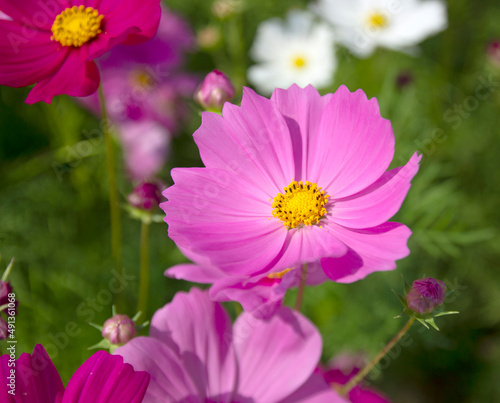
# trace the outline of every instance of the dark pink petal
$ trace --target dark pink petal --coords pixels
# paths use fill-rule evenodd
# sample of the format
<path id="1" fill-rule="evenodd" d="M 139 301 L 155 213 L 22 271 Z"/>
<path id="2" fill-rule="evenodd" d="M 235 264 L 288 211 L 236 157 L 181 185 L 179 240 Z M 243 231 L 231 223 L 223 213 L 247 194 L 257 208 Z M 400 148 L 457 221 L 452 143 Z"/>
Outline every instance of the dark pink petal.
<path id="1" fill-rule="evenodd" d="M 94 41 L 89 43 L 89 53 L 91 60 L 103 54 L 114 46 L 119 44 L 130 45 L 136 45 L 142 43 L 151 38 L 156 34 L 161 14 L 160 0 L 144 0 L 139 3 L 132 0 L 118 2 L 114 0 L 101 0 L 96 8 L 102 16 L 104 15 L 103 23 L 104 31 Z"/>
<path id="2" fill-rule="evenodd" d="M 69 48 L 58 51 L 58 44 L 50 40 L 51 33 L 42 32 L 30 29 L 16 22 L 0 20 L 0 85 L 4 85 L 14 87 L 20 87 L 33 84 L 50 76 L 60 67 L 67 55 Z"/>
<path id="3" fill-rule="evenodd" d="M 233 330 L 233 342 L 239 363 L 240 379 L 238 390 L 240 395 L 253 398 L 254 402 L 274 402 L 281 401 L 294 392 L 309 379 L 317 365 L 321 354 L 322 344 L 321 337 L 317 330 L 311 322 L 300 314 L 282 306 L 271 319 L 262 321 L 245 312 L 238 317 Z"/>
<path id="4" fill-rule="evenodd" d="M 94 354 L 81 365 L 71 378 L 68 384 L 61 403 L 85 403 L 89 402 L 100 403 L 141 403 L 149 383 L 149 375 L 145 372 L 136 372 L 131 365 L 123 363 L 122 356 L 112 355 L 104 351 L 99 351 Z"/>
<path id="5" fill-rule="evenodd" d="M 84 46 L 76 49 L 72 48 L 60 68 L 51 76 L 38 82 L 28 95 L 26 103 L 30 104 L 41 101 L 51 103 L 53 96 L 65 94 L 72 96 L 86 96 L 91 94 L 97 90 L 100 81 L 98 69 L 94 62 L 85 61 L 88 59 L 88 49 Z"/>
<path id="6" fill-rule="evenodd" d="M 26 26 L 34 27 L 40 30 L 50 31 L 56 17 L 65 7 L 57 0 L 46 1 L 48 0 L 23 0 L 22 2 L 18 2 L 10 0 L 0 0 L 0 9 L 14 20 L 19 22 Z"/>
<path id="7" fill-rule="evenodd" d="M 223 117 L 211 112 L 203 112 L 202 117 L 202 123 L 199 129 L 194 133 L 194 138 L 200 150 L 200 154 L 205 165 L 210 168 L 219 168 L 232 171 L 256 187 L 262 189 L 269 197 L 273 197 L 294 179 L 295 172 L 291 140 L 288 128 L 282 115 L 271 101 L 258 95 L 248 88 L 244 88 L 241 107 L 226 103 L 223 109 Z"/>
<path id="8" fill-rule="evenodd" d="M 404 200 L 411 185 L 411 181 L 418 170 L 421 157 L 415 153 L 408 163 L 404 166 L 388 171 L 378 180 L 373 184 L 361 192 L 347 198 L 334 201 L 334 205 L 331 212 L 333 221 L 340 225 L 351 228 L 368 228 L 376 226 L 385 222 L 393 216 L 399 209 Z"/>
<path id="9" fill-rule="evenodd" d="M 147 371 L 150 375 L 150 381 L 146 393 L 144 402 L 180 402 L 193 403 L 204 401 L 206 396 L 204 391 L 200 391 L 195 384 L 183 362 L 181 357 L 175 346 L 171 343 L 165 343 L 151 337 L 138 337 L 133 339 L 125 345 L 116 349 L 113 353 L 123 357 L 124 361 L 134 366 L 134 369 L 140 371 Z"/>
<path id="10" fill-rule="evenodd" d="M 175 184 L 164 191 L 163 195 L 169 200 L 159 206 L 166 212 L 165 220 L 169 225 L 169 235 L 179 246 L 207 256 L 212 265 L 228 273 L 239 275 L 265 271 L 267 266 L 275 260 L 283 245 L 287 233 L 277 220 L 271 220 L 271 206 L 269 201 L 260 189 L 231 172 L 219 169 L 192 168 L 190 169 L 173 169 L 172 174 Z"/>
<path id="11" fill-rule="evenodd" d="M 296 391 L 284 399 L 279 403 L 348 403 L 349 401 L 338 394 L 317 374 L 312 374 L 310 378 Z M 367 401 L 362 403 L 368 403 Z"/>
<path id="12" fill-rule="evenodd" d="M 396 267 L 395 261 L 405 257 L 410 253 L 406 244 L 411 232 L 407 227 L 401 224 L 393 222 L 388 222 L 377 227 L 366 229 L 353 230 L 333 224 L 327 226 L 329 230 L 350 248 L 348 252 L 343 257 L 337 258 L 327 258 L 321 259 L 321 265 L 326 275 L 332 280 L 343 283 L 350 283 L 362 279 L 372 272 L 391 270 Z"/>
<path id="13" fill-rule="evenodd" d="M 315 149 L 317 142 L 321 141 L 319 128 L 324 110 L 333 95 L 334 94 L 328 94 L 322 97 L 315 88 L 310 85 L 303 89 L 295 84 L 286 90 L 282 89 L 275 89 L 270 100 L 277 105 L 279 111 L 284 115 L 292 139 L 296 173 L 296 180 L 311 181 L 308 170 L 308 163 L 309 149 Z"/>
<path id="14" fill-rule="evenodd" d="M 156 312 L 152 320 L 150 335 L 159 340 L 172 339 L 178 347 L 187 371 L 193 378 L 201 395 L 206 392 L 208 396 L 231 395 L 236 388 L 236 362 L 231 344 L 232 327 L 230 319 L 220 304 L 212 302 L 209 298 L 208 293 L 193 287 L 189 293 L 180 292 L 176 294 L 172 302 Z"/>
<path id="15" fill-rule="evenodd" d="M 0 401 L 3 403 L 50 403 L 55 402 L 58 395 L 62 395 L 64 388 L 60 377 L 57 371 L 42 345 L 37 344 L 34 349 L 33 354 L 22 353 L 13 366 L 11 361 L 9 366 L 9 354 L 2 355 L 0 362 L 0 373 L 1 377 L 0 394 Z M 10 381 L 7 377 L 12 377 L 11 370 L 14 370 L 15 386 L 15 396 L 7 392 L 12 389 L 9 387 Z"/>
<path id="16" fill-rule="evenodd" d="M 390 122 L 380 116 L 378 104 L 376 99 L 367 100 L 365 93 L 361 90 L 351 93 L 345 86 L 341 86 L 333 95 L 328 104 L 324 109 L 315 142 L 307 149 L 308 180 L 315 182 L 325 190 L 334 199 L 350 196 L 366 188 L 379 179 L 389 166 L 394 154 L 394 137 Z"/>

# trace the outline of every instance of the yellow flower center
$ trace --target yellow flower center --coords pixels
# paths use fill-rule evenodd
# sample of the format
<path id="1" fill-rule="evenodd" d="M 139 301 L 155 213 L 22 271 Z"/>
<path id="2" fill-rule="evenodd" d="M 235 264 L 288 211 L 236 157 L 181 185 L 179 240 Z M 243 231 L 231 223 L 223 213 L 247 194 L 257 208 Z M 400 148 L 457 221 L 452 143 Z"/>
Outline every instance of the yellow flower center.
<path id="1" fill-rule="evenodd" d="M 381 29 L 385 28 L 389 25 L 389 21 L 387 17 L 383 14 L 379 12 L 373 12 L 373 13 L 369 15 L 367 22 L 368 25 L 372 28 Z"/>
<path id="2" fill-rule="evenodd" d="M 154 83 L 153 78 L 148 72 L 141 70 L 137 70 L 132 72 L 132 81 L 134 85 L 148 89 L 152 87 L 153 87 Z"/>
<path id="3" fill-rule="evenodd" d="M 294 269 L 290 268 L 288 268 L 280 272 L 272 273 L 267 276 L 270 279 L 281 279 L 284 275 Z"/>
<path id="4" fill-rule="evenodd" d="M 53 36 L 50 38 L 59 42 L 64 46 L 70 46 L 79 47 L 93 38 L 102 32 L 101 27 L 101 23 L 104 16 L 99 14 L 93 7 L 78 6 L 64 9 L 56 18 L 51 29 Z"/>
<path id="5" fill-rule="evenodd" d="M 318 188 L 316 183 L 292 181 L 288 186 L 284 188 L 284 193 L 278 193 L 274 198 L 272 204 L 272 215 L 280 220 L 289 229 L 305 225 L 310 226 L 318 223 L 320 219 L 324 217 L 327 212 L 324 206 L 327 204 L 329 196 L 325 194 L 321 187 Z"/>
<path id="6" fill-rule="evenodd" d="M 297 56 L 292 60 L 292 64 L 294 68 L 300 69 L 304 68 L 306 66 L 307 62 L 305 58 L 301 56 Z"/>

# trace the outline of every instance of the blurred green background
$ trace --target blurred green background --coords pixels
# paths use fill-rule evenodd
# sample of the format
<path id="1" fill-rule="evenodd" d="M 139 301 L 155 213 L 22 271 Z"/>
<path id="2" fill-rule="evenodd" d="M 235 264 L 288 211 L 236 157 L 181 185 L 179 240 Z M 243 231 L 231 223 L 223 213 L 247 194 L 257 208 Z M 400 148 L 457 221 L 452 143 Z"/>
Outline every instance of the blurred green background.
<path id="1" fill-rule="evenodd" d="M 395 402 L 500 402 L 500 244 L 498 236 L 500 217 L 498 185 L 500 181 L 499 156 L 500 71 L 487 60 L 485 49 L 489 40 L 500 37 L 500 8 L 497 0 L 486 0 L 479 4 L 463 0 L 449 2 L 449 29 L 423 42 L 418 58 L 381 49 L 367 60 L 357 60 L 344 49 L 338 49 L 339 67 L 332 87 L 321 92 L 333 92 L 341 83 L 353 90 L 361 87 L 369 96 L 378 98 L 383 116 L 391 120 L 396 137 L 395 167 L 405 163 L 415 150 L 423 154 L 421 167 L 406 201 L 394 220 L 408 225 L 414 232 L 409 244 L 412 255 L 398 263 L 398 270 L 370 275 L 366 280 L 348 285 L 329 283 L 306 290 L 303 312 L 320 328 L 324 339 L 324 361 L 342 351 L 366 351 L 372 356 L 404 325 L 404 319 L 392 319 L 401 312 L 401 305 L 390 289 L 402 291 L 401 272 L 410 282 L 425 275 L 442 279 L 456 293 L 446 301 L 446 308 L 461 314 L 436 319 L 441 331 L 421 331 L 419 323 L 410 330 L 411 342 L 390 354 L 379 371 L 368 379 Z M 113 280 L 104 149 L 102 139 L 83 135 L 98 127 L 98 120 L 67 97 L 58 97 L 51 105 L 23 103 L 29 89 L 0 88 L 0 271 L 14 256 L 16 260 L 11 277 L 19 303 L 16 332 L 18 353 L 32 350 L 36 342 L 44 344 L 66 383 L 76 368 L 92 353 L 85 349 L 99 341 L 100 333 L 86 322 L 101 324 L 111 315 L 109 281 Z M 271 17 L 284 17 L 290 7 L 306 8 L 307 1 L 247 1 L 239 12 L 222 21 L 211 13 L 212 1 L 174 0 L 167 2 L 170 9 L 184 16 L 196 31 L 211 25 L 222 32 L 221 44 L 209 50 L 199 50 L 189 55 L 188 71 L 200 73 L 200 77 L 216 67 L 226 72 L 234 81 L 239 92 L 245 83 L 244 69 L 252 63 L 247 54 L 259 22 Z M 164 278 L 163 270 L 185 260 L 167 236 L 167 225 L 152 224 L 150 240 L 151 280 L 149 317 L 179 290 L 188 290 L 191 284 Z M 121 294 L 126 314 L 134 315 L 137 303 L 140 223 L 123 214 L 124 263 L 127 287 Z M 195 107 L 181 134 L 173 140 L 171 157 L 161 175 L 166 184 L 171 183 L 169 172 L 173 166 L 201 166 L 191 135 L 201 121 Z M 132 188 L 119 163 L 122 201 Z M 408 74 L 412 80 L 402 89 L 395 84 L 400 73 Z M 486 99 L 479 99 L 475 92 L 480 85 L 488 88 Z M 286 301 L 294 302 L 295 292 L 290 292 Z"/>

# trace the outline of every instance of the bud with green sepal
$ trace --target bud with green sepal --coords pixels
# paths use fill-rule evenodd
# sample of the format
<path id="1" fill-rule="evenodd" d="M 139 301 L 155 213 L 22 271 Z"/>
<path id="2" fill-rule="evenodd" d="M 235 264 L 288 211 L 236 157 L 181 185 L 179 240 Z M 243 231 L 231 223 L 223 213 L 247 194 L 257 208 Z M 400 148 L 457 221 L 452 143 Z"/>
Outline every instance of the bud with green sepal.
<path id="1" fill-rule="evenodd" d="M 93 323 L 89 324 L 100 331 L 103 338 L 100 342 L 88 348 L 89 349 L 107 349 L 111 354 L 117 348 L 125 344 L 137 335 L 136 334 L 147 326 L 150 322 L 144 322 L 141 326 L 135 323 L 141 314 L 139 311 L 133 318 L 129 318 L 127 315 L 121 314 L 117 314 L 116 310 L 114 305 L 112 308 L 112 317 L 106 320 L 102 327 Z"/>
<path id="2" fill-rule="evenodd" d="M 404 316 L 408 316 L 413 317 L 428 329 L 430 324 L 435 329 L 439 331 L 439 329 L 435 323 L 434 318 L 441 316 L 453 314 L 457 314 L 457 311 L 443 311 L 442 305 L 445 300 L 453 291 L 447 292 L 447 288 L 444 282 L 431 277 L 427 277 L 414 281 L 411 288 L 403 277 L 405 292 L 405 297 L 395 292 L 404 307 L 403 314 L 397 316 L 396 318 Z"/>

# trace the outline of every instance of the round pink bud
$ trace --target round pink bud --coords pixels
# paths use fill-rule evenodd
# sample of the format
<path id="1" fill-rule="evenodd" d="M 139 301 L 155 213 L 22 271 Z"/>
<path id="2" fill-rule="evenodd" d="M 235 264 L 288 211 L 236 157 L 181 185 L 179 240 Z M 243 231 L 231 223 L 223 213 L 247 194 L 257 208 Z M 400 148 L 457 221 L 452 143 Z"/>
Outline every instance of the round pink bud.
<path id="1" fill-rule="evenodd" d="M 444 300 L 447 287 L 442 281 L 429 277 L 414 281 L 410 290 L 406 296 L 406 299 L 409 309 L 420 314 L 430 313 L 438 306 L 442 304 Z"/>
<path id="2" fill-rule="evenodd" d="M 210 110 L 220 110 L 226 101 L 228 101 L 235 96 L 235 90 L 233 85 L 227 76 L 219 70 L 212 70 L 205 78 L 196 91 L 194 97 L 195 101 L 205 109 Z"/>
<path id="3" fill-rule="evenodd" d="M 102 332 L 102 336 L 110 341 L 114 345 L 122 345 L 126 343 L 132 339 L 135 335 L 135 323 L 126 315 L 118 314 L 105 321 Z"/>
<path id="4" fill-rule="evenodd" d="M 8 326 L 4 319 L 1 316 L 0 318 L 0 340 L 4 340 L 7 339 L 9 335 Z"/>
<path id="5" fill-rule="evenodd" d="M 158 185 L 154 183 L 144 182 L 134 188 L 134 190 L 127 196 L 127 200 L 129 204 L 136 208 L 147 211 L 155 209 L 158 207 L 161 200 L 161 194 Z"/>
<path id="6" fill-rule="evenodd" d="M 500 40 L 493 40 L 488 44 L 487 49 L 487 54 L 490 61 L 498 67 L 500 68 Z"/>
<path id="7" fill-rule="evenodd" d="M 13 289 L 9 282 L 5 282 L 1 280 L 0 281 L 0 306 L 7 305 L 5 304 L 11 303 L 14 298 L 12 296 L 10 297 L 8 295 L 12 293 Z M 17 306 L 17 301 L 14 302 L 15 306 L 16 308 Z"/>

